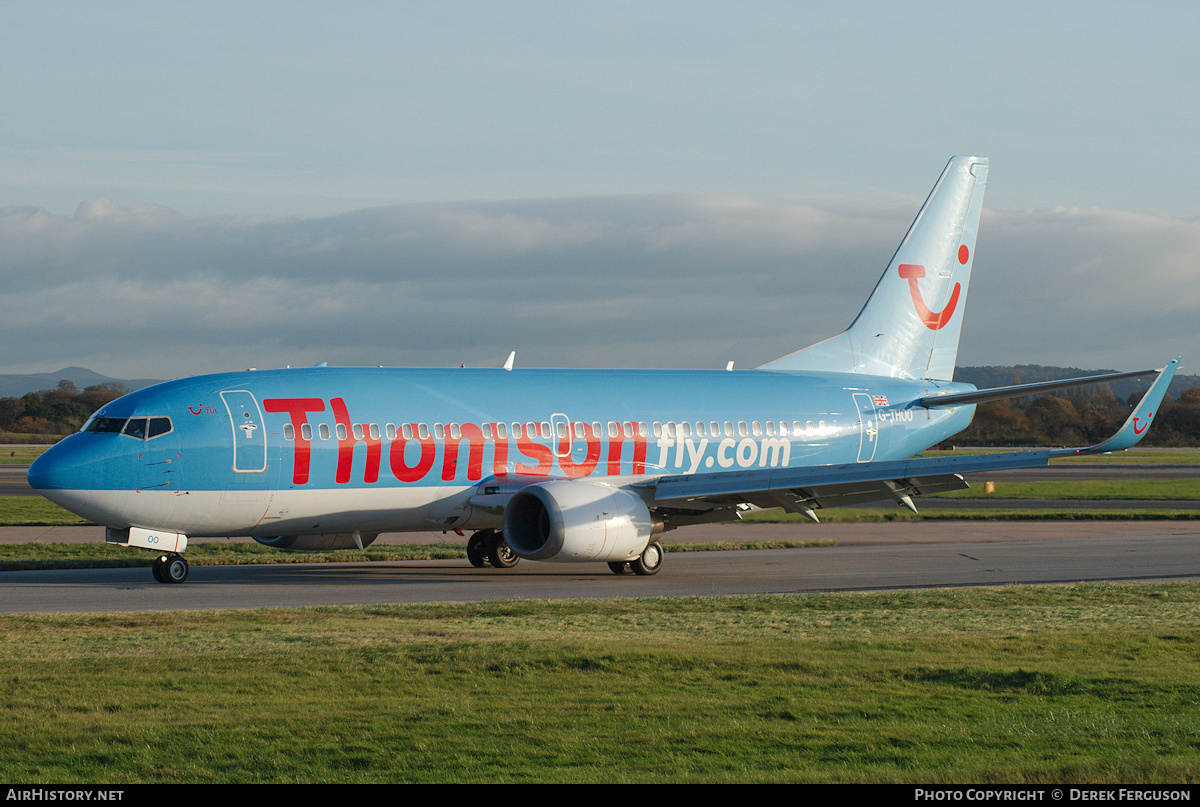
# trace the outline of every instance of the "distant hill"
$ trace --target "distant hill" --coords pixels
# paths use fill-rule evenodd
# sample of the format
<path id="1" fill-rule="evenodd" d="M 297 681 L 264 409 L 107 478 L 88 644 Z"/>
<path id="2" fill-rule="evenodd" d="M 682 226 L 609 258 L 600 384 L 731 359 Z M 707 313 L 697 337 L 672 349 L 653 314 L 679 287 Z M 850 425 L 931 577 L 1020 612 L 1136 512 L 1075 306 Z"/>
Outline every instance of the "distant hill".
<path id="1" fill-rule="evenodd" d="M 57 388 L 61 380 L 69 380 L 81 391 L 88 387 L 108 383 L 123 384 L 132 391 L 160 382 L 153 379 L 137 379 L 129 380 L 112 378 L 84 368 L 76 367 L 68 367 L 55 372 L 27 374 L 0 374 L 0 397 L 20 397 L 30 392 Z"/>
<path id="2" fill-rule="evenodd" d="M 1091 370 L 1033 365 L 961 367 L 955 369 L 954 380 L 973 384 L 980 389 L 1031 383 L 1119 372 L 1114 370 Z M 1115 396 L 1125 402 L 1132 393 L 1148 389 L 1153 380 L 1153 375 L 1140 378 L 1108 382 Z M 1173 399 L 1178 398 L 1181 393 L 1191 388 L 1200 387 L 1200 375 L 1175 375 L 1168 389 L 1168 395 Z"/>

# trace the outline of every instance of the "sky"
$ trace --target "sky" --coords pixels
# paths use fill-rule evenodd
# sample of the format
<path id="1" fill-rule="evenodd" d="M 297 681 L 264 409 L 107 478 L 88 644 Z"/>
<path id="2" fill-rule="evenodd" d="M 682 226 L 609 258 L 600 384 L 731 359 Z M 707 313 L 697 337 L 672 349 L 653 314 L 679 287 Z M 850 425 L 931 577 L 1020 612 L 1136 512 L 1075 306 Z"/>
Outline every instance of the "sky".
<path id="1" fill-rule="evenodd" d="M 172 378 L 208 372 L 329 362 L 334 365 L 499 366 L 514 349 L 519 367 L 752 367 L 839 332 L 855 317 L 950 155 L 968 153 L 992 159 L 958 364 L 1037 364 L 1120 371 L 1160 366 L 1181 354 L 1184 374 L 1197 372 L 1200 349 L 1200 62 L 1200 5 L 1184 2 L 931 3 L 685 2 L 72 2 L 0 0 L 0 373 L 47 372 L 78 365 L 118 378 Z"/>

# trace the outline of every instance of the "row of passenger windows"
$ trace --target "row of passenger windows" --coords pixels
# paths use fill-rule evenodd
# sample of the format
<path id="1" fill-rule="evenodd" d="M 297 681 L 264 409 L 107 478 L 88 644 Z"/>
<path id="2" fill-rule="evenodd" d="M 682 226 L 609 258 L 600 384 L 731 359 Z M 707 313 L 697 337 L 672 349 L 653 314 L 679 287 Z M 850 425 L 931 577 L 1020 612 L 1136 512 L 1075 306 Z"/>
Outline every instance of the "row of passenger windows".
<path id="1" fill-rule="evenodd" d="M 138 439 L 149 440 L 172 431 L 173 427 L 169 417 L 156 417 L 114 418 L 97 416 L 93 418 L 83 427 L 82 431 L 101 433 L 118 433 Z"/>
<path id="2" fill-rule="evenodd" d="M 607 427 L 598 421 L 591 424 L 592 434 L 613 439 L 632 436 L 662 438 L 712 437 L 813 436 L 827 429 L 826 421 L 810 422 L 797 421 L 735 422 L 654 422 L 650 425 L 644 422 L 608 422 Z M 560 439 L 567 437 L 567 423 L 556 421 L 553 425 L 548 422 L 511 423 L 483 424 L 481 429 L 486 439 L 549 437 L 553 435 Z M 395 425 L 388 422 L 382 431 L 390 442 L 399 436 L 406 440 L 414 438 L 444 440 L 448 434 L 452 440 L 462 439 L 461 424 L 433 424 L 432 430 L 425 423 Z M 351 431 L 355 440 L 381 440 L 381 430 L 379 424 L 354 424 Z M 586 438 L 588 434 L 584 422 L 574 422 L 571 430 L 575 438 Z M 331 439 L 330 424 L 317 424 L 316 433 L 320 440 Z M 300 437 L 307 441 L 312 440 L 314 432 L 311 424 L 302 424 Z M 348 438 L 345 424 L 337 423 L 334 432 L 340 441 Z M 290 442 L 295 439 L 294 427 L 289 423 L 283 427 L 283 437 Z"/>

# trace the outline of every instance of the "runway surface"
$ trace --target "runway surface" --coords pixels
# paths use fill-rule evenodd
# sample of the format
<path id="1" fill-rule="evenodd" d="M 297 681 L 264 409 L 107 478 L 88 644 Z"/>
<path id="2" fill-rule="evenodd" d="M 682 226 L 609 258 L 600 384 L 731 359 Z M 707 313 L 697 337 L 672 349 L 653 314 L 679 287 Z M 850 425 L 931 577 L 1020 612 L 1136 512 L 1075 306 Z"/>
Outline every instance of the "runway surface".
<path id="1" fill-rule="evenodd" d="M 714 525 L 670 532 L 668 540 L 708 541 L 830 538 L 838 546 L 800 549 L 669 553 L 658 576 L 613 575 L 604 564 L 541 564 L 525 562 L 510 570 L 474 569 L 464 560 L 217 567 L 193 566 L 189 580 L 180 586 L 155 583 L 148 568 L 0 573 L 0 613 L 240 609 L 247 608 L 536 599 L 705 596 L 1106 581 L 1200 579 L 1200 524 L 1193 522 L 905 522 L 877 524 L 799 525 Z M 421 534 L 413 536 L 385 536 L 383 540 L 429 542 L 443 536 Z M 29 528 L 44 530 L 39 540 L 57 540 L 51 532 L 96 528 Z"/>
<path id="2" fill-rule="evenodd" d="M 788 540 L 832 540 L 837 546 L 805 549 L 669 553 L 660 574 L 652 577 L 616 576 L 603 564 L 552 564 L 523 562 L 511 570 L 474 569 L 465 560 L 330 564 L 283 563 L 276 565 L 224 567 L 193 566 L 189 580 L 181 585 L 157 584 L 148 568 L 0 573 L 0 612 L 15 613 L 244 608 L 521 599 L 694 596 L 1122 580 L 1200 579 L 1200 521 L 936 521 L 844 524 L 728 524 L 696 526 L 670 532 L 663 539 L 669 543 Z M 1198 478 L 1200 465 L 1129 465 L 1057 464 L 1048 468 L 991 473 L 968 481 L 1004 481 Z M 1200 501 L 1074 502 L 990 499 L 952 501 L 921 499 L 919 507 L 1040 507 L 1196 509 Z M 0 528 L 0 542 L 103 542 L 105 532 L 99 527 Z M 0 495 L 31 495 L 22 466 L 0 466 Z M 381 535 L 380 543 L 426 543 L 466 539 L 439 533 Z"/>

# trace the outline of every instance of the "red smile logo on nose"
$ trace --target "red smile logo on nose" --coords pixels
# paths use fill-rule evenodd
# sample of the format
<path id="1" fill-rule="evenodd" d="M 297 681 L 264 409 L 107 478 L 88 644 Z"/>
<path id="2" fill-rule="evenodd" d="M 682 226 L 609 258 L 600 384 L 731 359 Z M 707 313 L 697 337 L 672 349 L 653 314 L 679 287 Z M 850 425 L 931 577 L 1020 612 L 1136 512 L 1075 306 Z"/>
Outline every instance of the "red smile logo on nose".
<path id="1" fill-rule="evenodd" d="M 918 279 L 925 276 L 925 269 L 923 265 L 902 264 L 897 268 L 900 277 L 908 280 L 910 293 L 917 313 L 924 325 L 932 330 L 938 330 L 944 327 L 954 314 L 961 291 L 961 284 L 955 283 L 949 300 L 940 312 L 931 311 L 924 301 L 918 285 Z M 969 250 L 965 244 L 959 247 L 958 256 L 959 264 L 965 264 L 969 258 Z"/>

